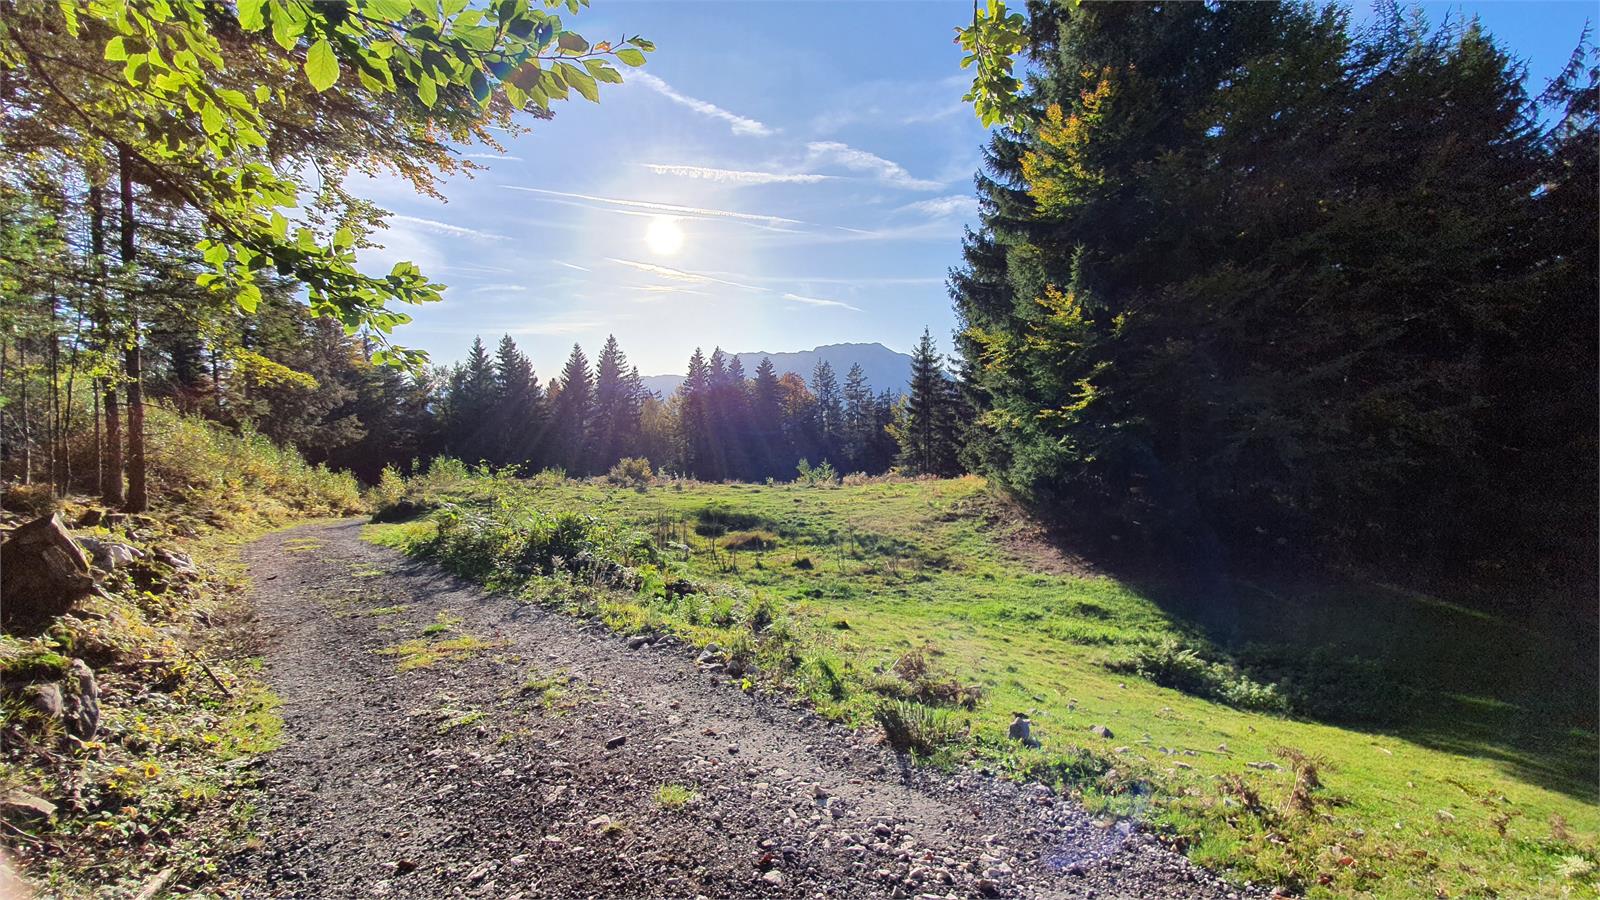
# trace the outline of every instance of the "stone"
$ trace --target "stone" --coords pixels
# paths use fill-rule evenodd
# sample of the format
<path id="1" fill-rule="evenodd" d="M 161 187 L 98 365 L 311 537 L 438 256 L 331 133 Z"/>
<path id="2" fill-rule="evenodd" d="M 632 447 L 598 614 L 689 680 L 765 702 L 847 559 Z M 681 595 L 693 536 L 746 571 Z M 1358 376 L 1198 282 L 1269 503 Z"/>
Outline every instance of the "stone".
<path id="1" fill-rule="evenodd" d="M 608 739 L 605 743 L 606 750 L 614 750 L 620 748 L 626 743 L 627 737 L 624 735 L 618 735 Z"/>
<path id="2" fill-rule="evenodd" d="M 762 874 L 761 879 L 764 883 L 775 887 L 782 886 L 784 882 L 784 875 L 779 871 L 775 869 L 766 872 Z"/>
<path id="3" fill-rule="evenodd" d="M 64 699 L 60 683 L 50 682 L 29 685 L 23 689 L 23 697 L 33 709 L 54 720 L 61 720 L 64 716 Z"/>
<path id="4" fill-rule="evenodd" d="M 101 523 L 105 515 L 105 511 L 98 508 L 88 508 L 79 516 L 75 523 L 76 527 L 83 528 L 95 527 Z"/>
<path id="5" fill-rule="evenodd" d="M 55 814 L 57 808 L 54 803 L 23 790 L 18 789 L 11 791 L 0 798 L 0 815 L 9 820 L 29 821 L 49 818 Z"/>
<path id="6" fill-rule="evenodd" d="M 88 559 L 57 516 L 53 514 L 18 527 L 0 547 L 0 596 L 5 600 L 0 606 L 0 623 L 8 633 L 22 635 L 41 633 L 57 618 L 95 590 Z"/>
<path id="7" fill-rule="evenodd" d="M 89 554 L 92 567 L 108 573 L 113 571 L 143 557 L 144 553 L 131 545 L 90 537 L 78 537 L 76 542 Z"/>
<path id="8" fill-rule="evenodd" d="M 1108 728 L 1102 725 L 1095 725 L 1090 728 L 1090 732 L 1104 739 L 1109 739 L 1114 736 L 1112 731 Z"/>
<path id="9" fill-rule="evenodd" d="M 169 566 L 177 572 L 183 574 L 198 574 L 198 570 L 189 556 L 183 552 L 165 548 L 160 548 L 155 550 L 153 554 L 156 560 Z"/>
<path id="10" fill-rule="evenodd" d="M 64 693 L 63 718 L 69 733 L 83 740 L 92 740 L 97 732 L 100 715 L 100 707 L 98 685 L 93 671 L 82 659 L 72 659 L 69 669 Z"/>
<path id="11" fill-rule="evenodd" d="M 982 896 L 992 898 L 999 897 L 1001 893 L 999 884 L 994 880 L 985 878 L 981 878 L 974 882 L 973 889 Z"/>
<path id="12" fill-rule="evenodd" d="M 1018 741 L 1026 747 L 1037 748 L 1041 744 L 1031 736 L 1031 721 L 1024 713 L 1016 712 L 1013 720 L 1009 727 L 1008 732 L 1010 739 Z"/>
<path id="13" fill-rule="evenodd" d="M 639 635 L 628 638 L 627 645 L 630 650 L 635 650 L 640 649 L 648 645 L 651 642 L 647 636 Z"/>

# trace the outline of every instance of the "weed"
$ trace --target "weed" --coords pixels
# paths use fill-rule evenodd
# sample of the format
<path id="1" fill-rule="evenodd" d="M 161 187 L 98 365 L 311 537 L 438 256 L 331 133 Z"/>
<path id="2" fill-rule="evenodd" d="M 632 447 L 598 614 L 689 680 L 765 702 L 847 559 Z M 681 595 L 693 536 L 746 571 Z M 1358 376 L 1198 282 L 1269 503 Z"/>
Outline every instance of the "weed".
<path id="1" fill-rule="evenodd" d="M 474 636 L 466 635 L 457 638 L 435 641 L 419 638 L 406 641 L 400 644 L 374 651 L 379 654 L 398 658 L 397 669 L 401 672 L 430 667 L 442 661 L 454 661 L 469 657 L 495 645 Z"/>
<path id="2" fill-rule="evenodd" d="M 960 740 L 965 734 L 965 730 L 957 726 L 949 712 L 914 702 L 901 700 L 884 700 L 874 710 L 874 717 L 882 729 L 887 743 L 897 751 L 925 755 Z"/>
<path id="3" fill-rule="evenodd" d="M 436 621 L 423 628 L 422 633 L 426 635 L 436 635 L 451 631 L 463 621 L 460 617 L 451 616 L 443 612 L 436 614 Z"/>
<path id="4" fill-rule="evenodd" d="M 435 733 L 442 735 L 459 728 L 475 724 L 484 718 L 486 714 L 482 711 L 477 710 L 461 713 L 455 710 L 447 710 L 441 715 L 445 720 L 435 728 Z"/>
<path id="5" fill-rule="evenodd" d="M 698 795 L 690 789 L 681 785 L 668 783 L 660 785 L 655 791 L 653 795 L 654 802 L 663 809 L 670 810 L 680 810 L 698 800 Z"/>

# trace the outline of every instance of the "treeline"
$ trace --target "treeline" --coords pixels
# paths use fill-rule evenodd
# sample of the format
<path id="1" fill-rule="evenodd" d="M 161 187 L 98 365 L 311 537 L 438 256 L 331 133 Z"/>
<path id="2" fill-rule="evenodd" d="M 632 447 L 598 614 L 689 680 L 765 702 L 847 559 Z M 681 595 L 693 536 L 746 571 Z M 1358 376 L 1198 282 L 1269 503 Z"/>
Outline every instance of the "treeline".
<path id="1" fill-rule="evenodd" d="M 709 480 L 793 479 L 802 460 L 840 472 L 882 473 L 895 466 L 910 474 L 955 474 L 957 470 L 959 396 L 928 334 L 914 354 L 910 390 L 904 398 L 873 390 L 859 365 L 851 367 L 842 384 L 829 362 L 819 362 L 808 380 L 792 372 L 779 375 L 768 358 L 747 375 L 739 358 L 715 348 L 709 356 L 697 349 L 688 362 L 686 378 L 675 393 L 664 398 L 646 389 L 613 336 L 609 337 L 592 366 L 582 347 L 575 345 L 556 378 L 542 386 L 532 363 L 506 335 L 492 355 L 481 340 L 475 340 L 463 362 L 436 377 L 437 397 L 431 405 L 434 452 L 531 471 L 554 467 L 576 476 L 603 474 L 624 458 L 646 458 L 657 470 Z"/>
<path id="2" fill-rule="evenodd" d="M 1038 126 L 993 137 L 980 183 L 983 226 L 966 241 L 966 264 L 952 278 L 974 403 L 986 411 L 969 437 L 970 459 L 1043 509 L 1097 519 L 1096 532 L 1174 541 L 1200 560 L 1307 554 L 1489 585 L 1566 579 L 1592 586 L 1596 551 L 1597 58 L 1586 37 L 1557 81 L 1530 97 L 1524 68 L 1474 22 L 1455 19 L 1436 29 L 1391 3 L 1365 31 L 1352 30 L 1349 9 L 1334 4 L 1033 4 L 1028 52 L 1037 70 L 1026 96 Z"/>

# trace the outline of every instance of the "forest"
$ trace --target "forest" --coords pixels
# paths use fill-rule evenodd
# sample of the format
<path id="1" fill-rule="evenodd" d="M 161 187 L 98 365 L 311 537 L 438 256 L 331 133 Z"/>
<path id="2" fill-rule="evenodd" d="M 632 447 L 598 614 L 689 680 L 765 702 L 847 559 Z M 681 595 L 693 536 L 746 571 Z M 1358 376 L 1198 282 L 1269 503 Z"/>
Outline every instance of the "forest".
<path id="1" fill-rule="evenodd" d="M 1600 888 L 1595 722 L 1600 582 L 1600 53 L 1585 28 L 1547 80 L 1476 18 L 1376 3 L 1368 16 L 1333 2 L 984 2 L 954 29 L 983 142 L 972 189 L 890 210 L 972 209 L 913 229 L 830 226 L 826 240 L 948 239 L 952 268 L 866 282 L 930 284 L 902 391 L 823 362 L 802 374 L 722 350 L 744 337 L 700 330 L 667 348 L 686 376 L 672 392 L 651 391 L 614 332 L 471 327 L 438 359 L 406 343 L 414 312 L 479 302 L 414 261 L 369 264 L 403 242 L 375 183 L 438 200 L 517 151 L 563 141 L 566 102 L 599 102 L 630 80 L 663 108 L 753 139 L 791 132 L 680 92 L 652 74 L 657 45 L 637 33 L 588 38 L 569 27 L 589 0 L 0 0 L 0 825 L 0 897 L 13 871 L 50 896 L 583 894 L 601 877 L 639 894 L 1012 896 L 1087 891 L 1149 896 L 1585 896 Z M 838 172 L 637 164 L 725 184 L 922 188 L 905 167 L 815 132 L 803 159 L 843 158 Z M 800 219 L 665 203 L 610 210 L 734 221 L 823 257 Z M 805 315 L 864 313 L 852 304 L 624 261 L 794 304 Z M 863 116 L 883 116 L 877 82 L 861 84 Z M 663 47 L 662 54 L 723 56 L 729 47 Z"/>

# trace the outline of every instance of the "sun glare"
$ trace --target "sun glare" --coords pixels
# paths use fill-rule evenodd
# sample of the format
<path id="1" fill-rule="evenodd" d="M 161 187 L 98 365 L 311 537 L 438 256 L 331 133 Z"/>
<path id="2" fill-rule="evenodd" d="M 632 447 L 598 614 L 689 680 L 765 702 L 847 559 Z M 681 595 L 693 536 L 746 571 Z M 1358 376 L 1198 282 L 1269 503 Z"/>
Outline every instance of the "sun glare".
<path id="1" fill-rule="evenodd" d="M 680 249 L 684 241 L 684 234 L 675 218 L 667 216 L 656 216 L 650 223 L 644 236 L 651 251 L 661 255 L 673 255 Z"/>

